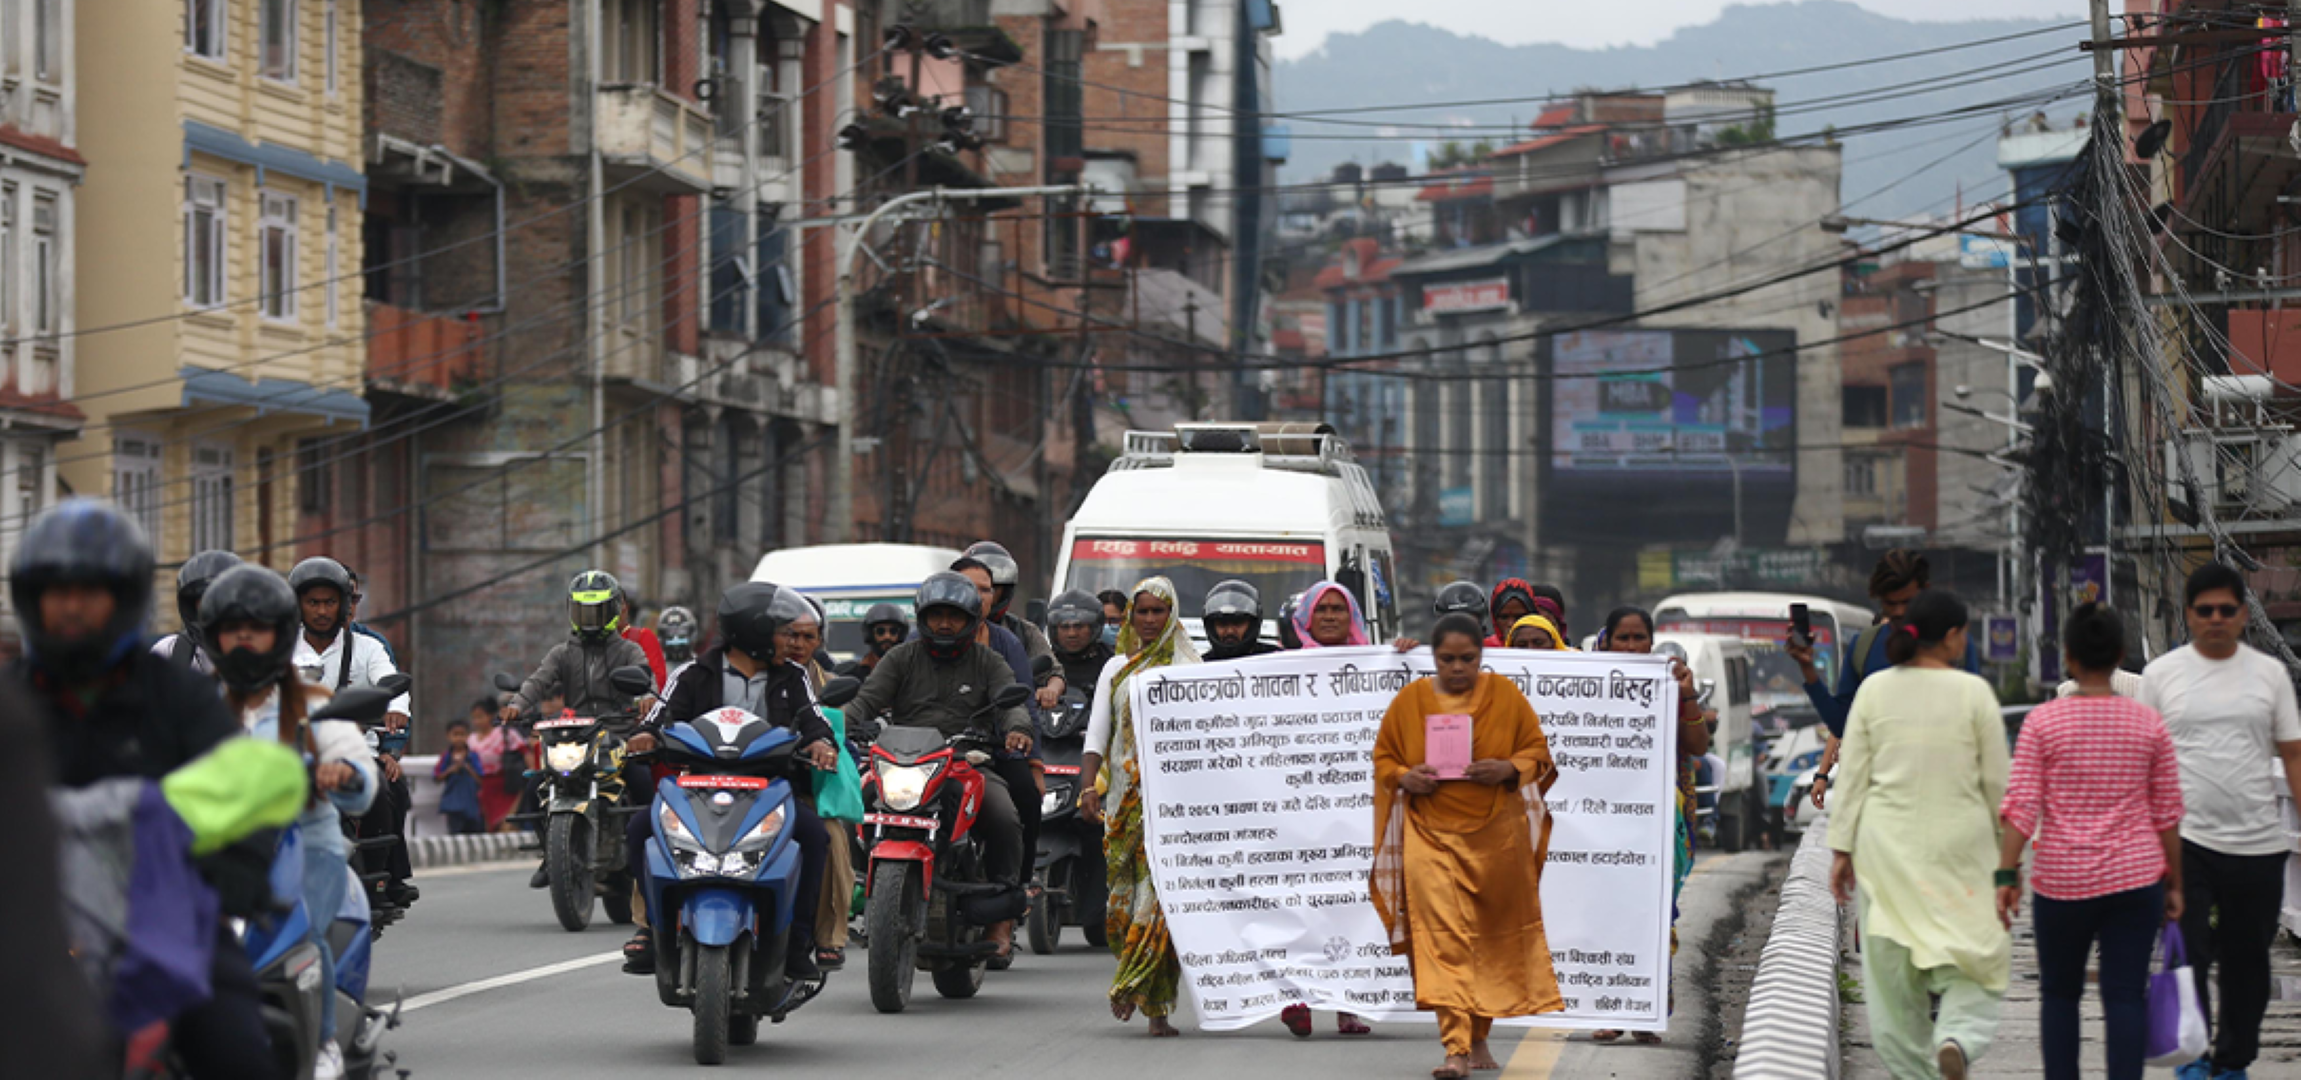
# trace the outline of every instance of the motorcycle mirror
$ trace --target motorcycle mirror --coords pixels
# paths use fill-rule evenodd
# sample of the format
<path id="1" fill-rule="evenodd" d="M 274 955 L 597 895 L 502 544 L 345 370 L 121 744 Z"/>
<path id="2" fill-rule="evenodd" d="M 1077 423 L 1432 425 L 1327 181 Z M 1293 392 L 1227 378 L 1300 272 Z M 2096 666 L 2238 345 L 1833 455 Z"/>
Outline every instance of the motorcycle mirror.
<path id="1" fill-rule="evenodd" d="M 653 693 L 655 688 L 652 675 L 649 669 L 633 665 L 616 668 L 609 673 L 610 685 L 618 692 L 635 698 Z"/>
<path id="2" fill-rule="evenodd" d="M 1034 678 L 1043 679 L 1054 671 L 1055 661 L 1051 655 L 1040 655 L 1032 660 L 1032 669 Z"/>
<path id="3" fill-rule="evenodd" d="M 852 701 L 859 693 L 862 686 L 862 681 L 851 676 L 842 675 L 827 682 L 821 692 L 817 695 L 819 703 L 825 706 L 835 708 L 841 707 Z"/>
<path id="4" fill-rule="evenodd" d="M 394 673 L 377 680 L 376 688 L 387 691 L 395 697 L 406 692 L 412 685 L 412 677 L 404 673 Z"/>
<path id="5" fill-rule="evenodd" d="M 349 720 L 364 726 L 374 724 L 383 718 L 392 700 L 398 696 L 395 692 L 380 688 L 350 688 L 339 692 L 328 702 L 310 715 L 311 721 L 332 720 Z"/>
<path id="6" fill-rule="evenodd" d="M 509 693 L 516 693 L 520 691 L 522 684 L 520 680 L 507 673 L 498 673 L 493 676 L 492 682 L 497 690 Z"/>
<path id="7" fill-rule="evenodd" d="M 1030 688 L 1019 685 L 1011 685 L 995 694 L 992 703 L 993 707 L 1000 710 L 1019 708 L 1032 699 L 1033 693 Z"/>
<path id="8" fill-rule="evenodd" d="M 1702 679 L 1697 682 L 1697 702 L 1705 706 L 1709 704 L 1716 689 L 1716 681 L 1712 679 Z"/>

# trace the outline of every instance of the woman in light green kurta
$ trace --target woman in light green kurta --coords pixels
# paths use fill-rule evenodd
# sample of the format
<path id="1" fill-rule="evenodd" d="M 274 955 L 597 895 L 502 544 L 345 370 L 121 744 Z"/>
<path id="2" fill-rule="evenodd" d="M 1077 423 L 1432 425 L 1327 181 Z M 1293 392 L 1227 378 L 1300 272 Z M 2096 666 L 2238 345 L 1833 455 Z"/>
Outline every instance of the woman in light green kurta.
<path id="1" fill-rule="evenodd" d="M 1897 666 L 1869 677 L 1859 689 L 1848 718 L 1829 806 L 1833 893 L 1848 903 L 1858 880 L 1867 1009 L 1878 1054 L 1896 1078 L 1965 1077 L 1968 1063 L 1984 1054 L 1993 1036 L 2010 968 L 2010 939 L 1995 909 L 1996 810 L 2006 790 L 2009 756 L 1997 700 L 1986 682 L 1955 667 L 1966 648 L 1967 609 L 1953 594 L 1934 590 L 1918 596 L 1889 641 L 1888 654 Z"/>

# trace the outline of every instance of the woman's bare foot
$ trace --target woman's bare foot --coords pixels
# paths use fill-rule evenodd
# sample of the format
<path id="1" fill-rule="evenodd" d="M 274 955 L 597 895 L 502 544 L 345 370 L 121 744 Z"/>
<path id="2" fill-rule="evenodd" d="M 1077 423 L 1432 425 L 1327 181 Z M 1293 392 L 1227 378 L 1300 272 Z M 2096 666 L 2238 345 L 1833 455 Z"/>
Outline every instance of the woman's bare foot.
<path id="1" fill-rule="evenodd" d="M 1471 1059 L 1464 1055 L 1448 1055 L 1441 1066 L 1432 1070 L 1433 1080 L 1460 1080 L 1469 1076 L 1472 1068 Z"/>
<path id="2" fill-rule="evenodd" d="M 1372 1029 L 1354 1014 L 1343 1012 L 1337 1012 L 1337 1033 L 1348 1036 L 1360 1036 L 1370 1034 Z"/>
<path id="3" fill-rule="evenodd" d="M 1131 1021 L 1136 1011 L 1135 1005 L 1129 1002 L 1114 1000 L 1109 1003 L 1113 1017 L 1122 1023 Z"/>
<path id="4" fill-rule="evenodd" d="M 1469 1058 L 1471 1069 L 1479 1071 L 1499 1070 L 1501 1065 L 1492 1054 L 1488 1042 L 1481 1039 L 1473 1042 Z"/>
<path id="5" fill-rule="evenodd" d="M 1180 1036 L 1179 1029 L 1174 1026 L 1168 1018 L 1159 1016 L 1149 1017 L 1148 1023 L 1150 1036 L 1155 1038 Z"/>

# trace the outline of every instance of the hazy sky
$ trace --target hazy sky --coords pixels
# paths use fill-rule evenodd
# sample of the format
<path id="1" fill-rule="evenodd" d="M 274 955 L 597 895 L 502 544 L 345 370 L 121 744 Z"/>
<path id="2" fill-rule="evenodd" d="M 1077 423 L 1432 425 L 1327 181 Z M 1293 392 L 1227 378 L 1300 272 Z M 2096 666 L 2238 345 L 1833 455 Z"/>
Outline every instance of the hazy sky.
<path id="1" fill-rule="evenodd" d="M 1281 0 L 1285 32 L 1272 42 L 1280 58 L 1291 58 L 1313 52 L 1330 32 L 1355 32 L 1383 19 L 1404 18 L 1512 44 L 1547 42 L 1582 47 L 1651 44 L 1684 26 L 1710 22 L 1728 5 L 1728 0 L 1649 0 L 1633 5 L 1584 2 L 1580 0 L 1421 0 L 1407 5 L 1396 0 Z M 1982 18 L 2085 16 L 2086 0 L 1854 0 L 1864 8 L 1898 17 L 1942 21 Z"/>

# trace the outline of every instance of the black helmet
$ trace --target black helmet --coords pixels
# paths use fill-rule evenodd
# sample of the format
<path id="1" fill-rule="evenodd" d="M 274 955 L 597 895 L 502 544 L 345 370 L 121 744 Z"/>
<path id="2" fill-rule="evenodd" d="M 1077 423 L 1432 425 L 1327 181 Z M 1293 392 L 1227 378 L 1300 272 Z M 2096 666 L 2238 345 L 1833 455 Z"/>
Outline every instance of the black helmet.
<path id="1" fill-rule="evenodd" d="M 668 657 L 684 660 L 692 656 L 694 643 L 699 624 L 692 612 L 682 606 L 671 606 L 658 613 L 654 629 Z"/>
<path id="2" fill-rule="evenodd" d="M 324 586 L 337 589 L 341 598 L 348 602 L 354 590 L 349 572 L 339 562 L 327 557 L 313 557 L 298 563 L 290 572 L 287 581 L 299 602 L 306 592 L 312 588 Z"/>
<path id="3" fill-rule="evenodd" d="M 932 574 L 923 581 L 915 594 L 914 611 L 919 621 L 918 631 L 931 658 L 939 660 L 952 660 L 962 655 L 967 645 L 971 644 L 984 617 L 980 596 L 973 582 L 960 573 L 946 571 Z M 967 623 L 958 633 L 944 635 L 930 631 L 926 618 L 929 611 L 937 607 L 955 608 L 967 617 Z"/>
<path id="4" fill-rule="evenodd" d="M 1281 647 L 1288 650 L 1299 650 L 1304 646 L 1296 625 L 1296 618 L 1302 597 L 1299 593 L 1289 597 L 1281 606 L 1277 622 Z"/>
<path id="5" fill-rule="evenodd" d="M 582 639 L 599 640 L 614 636 L 622 630 L 624 595 L 619 582 L 614 576 L 599 570 L 587 570 L 575 576 L 568 585 L 571 631 Z"/>
<path id="6" fill-rule="evenodd" d="M 1082 625 L 1101 626 L 1106 618 L 1100 601 L 1094 594 L 1078 589 L 1072 589 L 1057 595 L 1050 604 L 1046 616 L 1046 625 L 1050 630 L 1063 625 Z"/>
<path id="7" fill-rule="evenodd" d="M 1220 582 L 1211 589 L 1205 598 L 1201 618 L 1208 620 L 1233 617 L 1249 618 L 1259 623 L 1262 617 L 1259 593 L 1249 582 L 1233 579 Z"/>
<path id="8" fill-rule="evenodd" d="M 773 662 L 778 652 L 777 634 L 789 623 L 812 616 L 813 610 L 796 591 L 763 582 L 743 582 L 728 588 L 723 595 L 718 608 L 719 633 L 724 643 L 761 662 Z"/>
<path id="9" fill-rule="evenodd" d="M 300 616 L 298 598 L 286 580 L 275 571 L 259 565 L 242 565 L 226 571 L 209 584 L 198 609 L 196 623 L 201 639 L 213 643 L 223 626 L 237 622 L 253 622 L 271 626 L 275 632 L 273 648 L 261 654 L 244 648 L 215 652 L 213 659 L 218 677 L 233 691 L 244 694 L 255 693 L 280 681 L 288 669 L 295 646 Z"/>
<path id="10" fill-rule="evenodd" d="M 220 550 L 207 550 L 193 555 L 181 565 L 176 580 L 176 600 L 181 631 L 196 647 L 204 643 L 199 624 L 200 600 L 213 582 L 226 572 L 242 564 L 242 560 L 232 552 Z"/>
<path id="11" fill-rule="evenodd" d="M 1483 623 L 1487 620 L 1489 607 L 1487 592 L 1477 584 L 1467 581 L 1456 581 L 1441 588 L 1436 597 L 1434 607 L 1436 615 L 1443 617 L 1449 614 L 1460 613 L 1472 615 Z"/>
<path id="12" fill-rule="evenodd" d="M 54 677 L 79 682 L 102 673 L 120 662 L 137 644 L 151 613 L 154 558 L 149 541 L 135 521 L 107 501 L 75 497 L 35 517 L 18 540 L 11 570 L 10 592 L 32 663 Z M 39 601 L 47 587 L 64 584 L 94 584 L 110 590 L 116 605 L 110 620 L 94 633 L 68 639 L 48 633 L 39 618 Z"/>
<path id="13" fill-rule="evenodd" d="M 862 622 L 866 635 L 875 627 L 886 624 L 894 624 L 908 630 L 910 621 L 908 616 L 899 605 L 889 602 L 881 602 L 873 605 L 868 609 Z"/>

